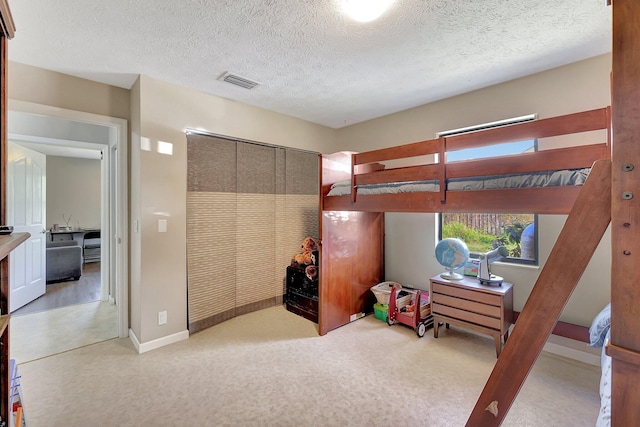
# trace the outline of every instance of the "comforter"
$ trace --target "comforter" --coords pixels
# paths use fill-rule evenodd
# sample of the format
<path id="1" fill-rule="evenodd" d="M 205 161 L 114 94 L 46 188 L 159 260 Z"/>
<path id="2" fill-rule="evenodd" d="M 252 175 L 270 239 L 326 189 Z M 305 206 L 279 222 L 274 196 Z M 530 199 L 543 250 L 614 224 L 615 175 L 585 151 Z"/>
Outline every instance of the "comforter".
<path id="1" fill-rule="evenodd" d="M 593 347 L 602 347 L 601 364 L 600 395 L 601 401 L 600 409 L 596 424 L 596 427 L 609 427 L 611 424 L 611 371 L 612 367 L 611 358 L 605 354 L 605 345 L 610 336 L 611 307 L 609 303 L 594 319 L 589 330 L 590 334 L 590 345 Z"/>

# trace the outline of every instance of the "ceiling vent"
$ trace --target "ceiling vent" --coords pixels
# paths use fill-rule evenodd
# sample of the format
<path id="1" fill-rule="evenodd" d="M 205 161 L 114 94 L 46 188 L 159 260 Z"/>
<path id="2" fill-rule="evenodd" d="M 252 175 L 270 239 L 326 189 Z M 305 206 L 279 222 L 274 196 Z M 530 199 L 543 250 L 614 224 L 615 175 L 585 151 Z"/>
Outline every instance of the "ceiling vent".
<path id="1" fill-rule="evenodd" d="M 251 80 L 231 73 L 227 72 L 221 76 L 219 80 L 221 80 L 234 85 L 242 87 L 246 89 L 251 89 L 261 84 Z"/>

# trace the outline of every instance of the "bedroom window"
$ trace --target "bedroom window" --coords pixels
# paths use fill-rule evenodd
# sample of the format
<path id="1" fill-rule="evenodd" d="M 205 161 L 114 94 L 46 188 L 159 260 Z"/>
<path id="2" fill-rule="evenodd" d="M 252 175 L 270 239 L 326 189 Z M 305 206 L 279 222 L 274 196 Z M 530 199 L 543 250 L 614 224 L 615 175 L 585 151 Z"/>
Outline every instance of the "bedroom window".
<path id="1" fill-rule="evenodd" d="M 444 213 L 439 215 L 440 219 L 440 239 L 451 237 L 459 238 L 466 243 L 471 253 L 471 258 L 477 258 L 479 254 L 485 253 L 498 246 L 505 246 L 509 251 L 509 256 L 501 260 L 505 262 L 532 265 L 538 265 L 537 236 L 537 214 L 471 213 Z"/>
<path id="2" fill-rule="evenodd" d="M 439 238 L 456 237 L 462 239 L 468 245 L 472 258 L 499 246 L 506 246 L 510 255 L 502 260 L 505 262 L 532 265 L 538 265 L 538 232 L 537 215 L 533 214 L 478 213 L 444 213 L 439 215 Z M 447 152 L 447 162 L 451 162 L 515 154 L 531 151 L 537 151 L 537 140 L 525 140 L 498 144 L 483 147 Z M 436 137 L 447 136 L 528 121 L 534 120 L 538 117 L 533 114 L 512 119 L 438 133 Z"/>

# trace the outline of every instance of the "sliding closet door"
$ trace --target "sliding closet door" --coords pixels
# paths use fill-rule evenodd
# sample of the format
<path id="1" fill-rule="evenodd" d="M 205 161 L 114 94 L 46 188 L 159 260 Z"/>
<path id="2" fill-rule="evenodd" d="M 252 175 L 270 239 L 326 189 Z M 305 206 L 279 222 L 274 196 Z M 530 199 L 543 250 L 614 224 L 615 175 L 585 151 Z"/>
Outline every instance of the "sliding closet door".
<path id="1" fill-rule="evenodd" d="M 235 316 L 236 297 L 236 230 L 237 224 L 236 207 L 237 201 L 236 142 L 207 136 L 189 135 L 188 141 L 187 224 L 188 310 L 190 332 L 197 331 L 231 318 Z"/>
<path id="2" fill-rule="evenodd" d="M 274 293 L 277 297 L 277 304 L 283 304 L 283 296 L 286 292 L 284 279 L 287 267 L 291 262 L 292 255 L 301 251 L 301 244 L 305 237 L 319 238 L 318 213 L 318 176 L 319 160 L 317 154 L 289 149 L 277 148 L 276 153 L 276 231 L 275 239 L 276 257 L 273 267 L 276 280 L 274 284 Z"/>
<path id="3" fill-rule="evenodd" d="M 242 314 L 275 305 L 273 285 L 276 281 L 272 267 L 275 259 L 276 225 L 275 217 L 276 211 L 276 148 L 246 143 L 237 143 L 238 160 L 237 169 L 236 242 L 236 315 Z"/>
<path id="4" fill-rule="evenodd" d="M 189 330 L 193 333 L 236 316 L 283 303 L 286 268 L 290 263 L 293 254 L 299 252 L 302 240 L 308 236 L 318 238 L 318 154 L 284 148 L 192 134 L 188 138 L 187 238 Z"/>

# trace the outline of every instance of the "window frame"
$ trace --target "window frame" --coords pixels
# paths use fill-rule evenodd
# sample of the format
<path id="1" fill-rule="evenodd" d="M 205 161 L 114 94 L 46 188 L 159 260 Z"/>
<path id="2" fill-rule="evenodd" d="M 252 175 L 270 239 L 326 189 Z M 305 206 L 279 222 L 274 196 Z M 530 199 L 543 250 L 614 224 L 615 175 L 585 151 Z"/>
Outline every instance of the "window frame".
<path id="1" fill-rule="evenodd" d="M 482 124 L 440 132 L 436 132 L 436 138 L 451 136 L 481 130 L 499 127 L 536 120 L 538 119 L 538 113 L 531 114 Z M 534 217 L 533 223 L 534 225 L 534 259 L 528 259 L 513 257 L 503 257 L 500 262 L 518 265 L 539 266 L 539 218 L 538 214 L 532 213 Z M 443 213 L 438 213 L 438 242 L 442 240 L 443 220 Z M 538 139 L 532 139 L 534 151 L 538 151 Z M 474 252 L 470 252 L 470 258 L 475 259 L 479 258 L 480 253 Z M 523 140 L 504 143 L 494 144 L 499 145 L 522 142 Z M 453 160 L 451 162 L 463 161 L 463 159 Z M 458 151 L 464 151 L 473 149 L 455 150 Z M 445 154 L 448 162 L 448 153 Z M 480 159 L 485 157 L 476 157 Z"/>

